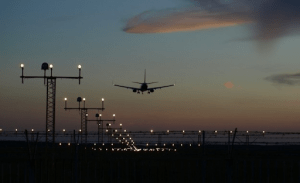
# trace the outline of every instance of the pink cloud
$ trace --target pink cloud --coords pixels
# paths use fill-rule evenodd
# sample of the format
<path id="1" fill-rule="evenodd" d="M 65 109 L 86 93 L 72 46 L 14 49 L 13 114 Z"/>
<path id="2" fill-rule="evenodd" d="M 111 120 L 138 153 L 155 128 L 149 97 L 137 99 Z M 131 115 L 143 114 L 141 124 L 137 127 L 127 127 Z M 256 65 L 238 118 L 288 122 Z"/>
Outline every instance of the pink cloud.
<path id="1" fill-rule="evenodd" d="M 229 89 L 234 87 L 234 84 L 233 83 L 229 81 L 230 82 L 226 82 L 224 85 L 225 87 Z"/>

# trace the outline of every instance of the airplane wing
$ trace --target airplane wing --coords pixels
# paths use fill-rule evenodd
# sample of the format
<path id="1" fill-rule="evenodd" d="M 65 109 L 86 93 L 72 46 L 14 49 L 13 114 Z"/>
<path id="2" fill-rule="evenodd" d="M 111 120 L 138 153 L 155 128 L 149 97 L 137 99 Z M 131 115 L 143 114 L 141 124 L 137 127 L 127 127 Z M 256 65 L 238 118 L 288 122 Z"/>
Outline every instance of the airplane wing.
<path id="1" fill-rule="evenodd" d="M 138 91 L 141 89 L 139 88 L 137 88 L 125 86 L 114 84 L 112 85 L 116 86 L 121 87 L 129 89 L 134 89 Z"/>
<path id="2" fill-rule="evenodd" d="M 168 87 L 175 86 L 175 84 L 173 84 L 171 85 L 162 86 L 158 87 L 149 88 L 146 90 L 154 90 Z"/>

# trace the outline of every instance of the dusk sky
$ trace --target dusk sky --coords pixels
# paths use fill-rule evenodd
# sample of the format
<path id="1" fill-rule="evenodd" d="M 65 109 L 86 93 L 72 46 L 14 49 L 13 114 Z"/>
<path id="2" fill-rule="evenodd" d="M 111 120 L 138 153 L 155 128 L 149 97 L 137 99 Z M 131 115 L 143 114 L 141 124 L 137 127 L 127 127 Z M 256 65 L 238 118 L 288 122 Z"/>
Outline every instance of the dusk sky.
<path id="1" fill-rule="evenodd" d="M 24 75 L 44 75 L 40 65 L 44 62 L 54 64 L 53 75 L 60 76 L 78 76 L 77 64 L 81 64 L 83 80 L 79 86 L 77 80 L 57 80 L 56 105 L 56 131 L 80 129 L 80 111 L 64 111 L 64 98 L 68 97 L 68 107 L 77 107 L 76 97 L 86 97 L 86 107 L 101 107 L 101 97 L 105 98 L 105 109 L 102 118 L 109 119 L 116 113 L 117 124 L 122 123 L 125 130 L 231 130 L 284 131 L 300 131 L 300 98 L 299 73 L 300 59 L 298 28 L 300 14 L 293 14 L 293 19 L 287 18 L 286 13 L 299 10 L 300 4 L 295 3 L 290 10 L 286 2 L 294 2 L 278 0 L 273 12 L 266 15 L 263 9 L 252 18 L 253 12 L 241 8 L 237 11 L 209 11 L 201 6 L 206 1 L 162 0 L 144 1 L 140 0 L 91 1 L 13 1 L 5 0 L 0 2 L 0 87 L 0 128 L 5 130 L 28 129 L 45 130 L 46 90 L 42 79 L 25 79 L 24 84 L 21 83 L 21 63 L 25 64 Z M 130 90 L 113 86 L 112 83 L 135 87 L 140 87 L 131 81 L 143 82 L 144 69 L 147 69 L 147 82 L 159 81 L 152 87 L 176 83 L 176 86 L 158 90 L 151 94 L 135 94 Z M 96 122 L 91 122 L 88 127 L 89 131 L 96 131 Z M 90 119 L 94 119 L 95 111 L 89 111 Z M 242 7 L 249 6 L 242 3 Z M 272 13 L 276 14 L 275 19 Z"/>

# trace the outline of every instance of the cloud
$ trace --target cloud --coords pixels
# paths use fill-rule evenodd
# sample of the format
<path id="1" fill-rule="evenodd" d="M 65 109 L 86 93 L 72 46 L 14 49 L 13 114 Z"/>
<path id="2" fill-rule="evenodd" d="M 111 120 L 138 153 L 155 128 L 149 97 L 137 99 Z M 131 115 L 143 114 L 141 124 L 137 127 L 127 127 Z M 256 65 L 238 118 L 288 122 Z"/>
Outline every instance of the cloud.
<path id="1" fill-rule="evenodd" d="M 297 74 L 279 74 L 270 76 L 265 78 L 267 80 L 274 83 L 279 84 L 283 84 L 292 86 L 293 85 L 299 85 L 300 83 L 300 73 L 295 73 Z"/>
<path id="2" fill-rule="evenodd" d="M 225 87 L 229 89 L 234 87 L 234 84 L 233 83 L 229 81 L 230 82 L 226 82 L 224 85 Z"/>
<path id="3" fill-rule="evenodd" d="M 263 41 L 271 41 L 277 38 L 291 34 L 298 34 L 300 31 L 300 1 L 290 0 L 226 0 L 192 0 L 193 5 L 188 8 L 184 8 L 175 10 L 147 11 L 133 17 L 129 20 L 123 30 L 129 33 L 163 33 L 181 31 L 191 31 L 212 28 L 216 28 L 232 26 L 240 24 L 253 23 L 255 28 L 253 31 L 253 39 Z"/>
<path id="4" fill-rule="evenodd" d="M 158 11 L 148 11 L 138 15 L 130 19 L 127 24 L 123 30 L 129 33 L 162 33 L 184 31 L 192 31 L 204 29 L 232 26 L 242 23 L 246 23 L 246 19 L 236 18 L 234 14 L 220 13 L 213 13 L 202 11 L 198 8 L 193 10 L 179 11 L 174 10 Z"/>

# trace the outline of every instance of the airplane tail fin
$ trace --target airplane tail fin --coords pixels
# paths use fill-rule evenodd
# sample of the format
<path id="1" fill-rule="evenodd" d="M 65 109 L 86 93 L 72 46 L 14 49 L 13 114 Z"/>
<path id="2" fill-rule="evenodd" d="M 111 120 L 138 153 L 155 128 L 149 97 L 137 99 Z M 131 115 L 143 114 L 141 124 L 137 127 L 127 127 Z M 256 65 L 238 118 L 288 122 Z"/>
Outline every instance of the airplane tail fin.
<path id="1" fill-rule="evenodd" d="M 145 68 L 144 77 L 144 83 L 146 83 L 146 70 Z"/>

